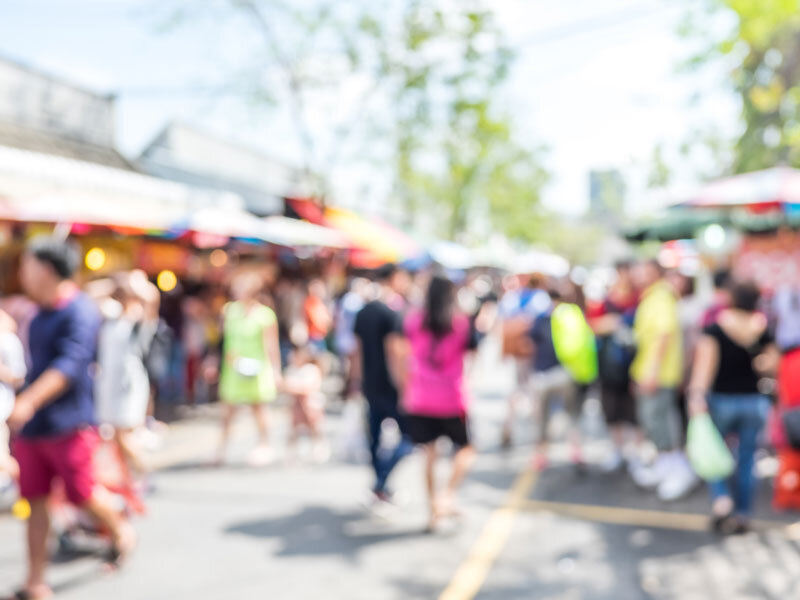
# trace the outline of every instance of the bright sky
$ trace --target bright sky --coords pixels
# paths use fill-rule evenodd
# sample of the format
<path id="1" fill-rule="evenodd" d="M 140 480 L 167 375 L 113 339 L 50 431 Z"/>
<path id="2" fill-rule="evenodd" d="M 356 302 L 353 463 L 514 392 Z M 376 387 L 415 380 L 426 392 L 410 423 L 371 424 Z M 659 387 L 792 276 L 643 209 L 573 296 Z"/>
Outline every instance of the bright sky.
<path id="1" fill-rule="evenodd" d="M 621 168 L 628 178 L 632 205 L 641 204 L 643 175 L 655 144 L 661 143 L 674 150 L 694 126 L 712 121 L 728 132 L 736 126 L 737 107 L 731 96 L 720 89 L 723 72 L 690 75 L 678 72 L 678 64 L 688 56 L 692 48 L 675 33 L 685 2 L 664 0 L 492 0 L 513 45 L 521 47 L 516 66 L 501 102 L 514 113 L 520 141 L 549 147 L 546 162 L 554 178 L 545 193 L 545 205 L 568 214 L 580 214 L 588 204 L 588 171 L 594 168 Z M 206 21 L 164 33 L 158 31 L 154 8 L 165 4 L 146 0 L 5 0 L 0 19 L 0 54 L 103 91 L 123 90 L 118 103 L 118 145 L 125 154 L 134 157 L 165 124 L 176 118 L 263 148 L 276 157 L 287 159 L 287 139 L 293 134 L 282 115 L 268 114 L 254 124 L 252 110 L 232 98 L 211 97 L 204 94 L 141 93 L 142 88 L 159 90 L 221 82 L 227 65 L 242 51 L 230 36 L 224 38 Z M 360 169 L 354 167 L 338 179 L 339 195 L 357 194 Z M 683 165 L 681 177 L 690 178 L 693 165 Z M 689 98 L 699 93 L 701 102 L 690 107 Z"/>

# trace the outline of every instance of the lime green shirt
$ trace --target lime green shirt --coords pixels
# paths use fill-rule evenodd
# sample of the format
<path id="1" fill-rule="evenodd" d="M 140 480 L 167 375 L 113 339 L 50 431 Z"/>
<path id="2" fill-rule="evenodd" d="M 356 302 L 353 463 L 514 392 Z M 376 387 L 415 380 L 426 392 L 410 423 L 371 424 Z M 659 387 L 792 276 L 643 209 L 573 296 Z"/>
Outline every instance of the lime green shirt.
<path id="1" fill-rule="evenodd" d="M 657 373 L 657 382 L 660 387 L 675 388 L 681 383 L 683 373 L 682 342 L 682 335 L 678 312 L 677 298 L 668 284 L 662 280 L 645 290 L 636 312 L 634 324 L 634 335 L 637 346 L 637 353 L 631 368 L 632 379 L 637 383 L 646 383 L 653 374 Z M 658 349 L 661 339 L 665 336 L 670 336 L 660 364 L 656 364 Z"/>
<path id="2" fill-rule="evenodd" d="M 272 365 L 264 347 L 264 331 L 276 323 L 275 313 L 268 306 L 258 305 L 247 312 L 243 304 L 233 301 L 224 308 L 224 350 L 226 355 L 256 360 L 261 364 L 257 374 L 250 376 L 241 375 L 228 361 L 223 361 L 220 383 L 220 398 L 227 403 L 254 403 L 271 401 L 277 393 Z"/>

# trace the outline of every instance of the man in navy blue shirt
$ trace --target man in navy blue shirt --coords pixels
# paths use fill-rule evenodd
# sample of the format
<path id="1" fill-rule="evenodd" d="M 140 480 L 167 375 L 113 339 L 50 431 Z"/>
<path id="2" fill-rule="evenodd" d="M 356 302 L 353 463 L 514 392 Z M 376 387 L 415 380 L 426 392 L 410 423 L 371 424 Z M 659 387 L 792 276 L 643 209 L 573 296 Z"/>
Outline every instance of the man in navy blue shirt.
<path id="1" fill-rule="evenodd" d="M 72 243 L 50 237 L 40 237 L 32 241 L 22 259 L 20 279 L 25 292 L 40 308 L 29 329 L 29 350 L 31 361 L 25 388 L 18 396 L 8 423 L 14 435 L 13 452 L 20 465 L 20 487 L 22 496 L 31 503 L 31 515 L 28 521 L 29 569 L 27 581 L 19 596 L 34 599 L 51 597 L 52 592 L 44 581 L 49 524 L 47 502 L 53 480 L 61 478 L 69 501 L 87 511 L 111 532 L 113 543 L 112 555 L 115 560 L 132 549 L 135 539 L 131 526 L 122 519 L 102 494 L 97 493 L 92 471 L 92 455 L 98 438 L 95 432 L 92 368 L 95 358 L 100 317 L 92 301 L 82 293 L 72 279 L 80 264 L 80 253 Z"/>

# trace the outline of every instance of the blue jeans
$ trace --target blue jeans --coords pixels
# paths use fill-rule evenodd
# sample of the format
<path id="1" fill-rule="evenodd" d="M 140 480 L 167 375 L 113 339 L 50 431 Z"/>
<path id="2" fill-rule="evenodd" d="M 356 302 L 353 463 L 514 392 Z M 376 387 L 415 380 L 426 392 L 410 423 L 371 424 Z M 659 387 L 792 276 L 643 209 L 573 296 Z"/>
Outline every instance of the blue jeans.
<path id="1" fill-rule="evenodd" d="M 385 492 L 388 479 L 393 469 L 402 459 L 413 451 L 413 444 L 407 433 L 407 428 L 403 417 L 398 410 L 397 402 L 390 402 L 383 399 L 368 399 L 368 427 L 370 450 L 372 464 L 376 477 L 375 492 Z M 381 453 L 381 444 L 382 424 L 387 419 L 396 420 L 402 436 L 400 443 L 389 453 Z"/>
<path id="2" fill-rule="evenodd" d="M 720 394 L 712 393 L 708 399 L 709 411 L 713 421 L 723 437 L 734 436 L 738 442 L 738 450 L 735 454 L 737 462 L 733 495 L 728 481 L 717 481 L 710 484 L 712 498 L 731 497 L 737 514 L 746 516 L 751 513 L 755 491 L 755 484 L 753 475 L 754 457 L 757 448 L 758 438 L 764 426 L 769 406 L 768 398 L 759 394 Z"/>

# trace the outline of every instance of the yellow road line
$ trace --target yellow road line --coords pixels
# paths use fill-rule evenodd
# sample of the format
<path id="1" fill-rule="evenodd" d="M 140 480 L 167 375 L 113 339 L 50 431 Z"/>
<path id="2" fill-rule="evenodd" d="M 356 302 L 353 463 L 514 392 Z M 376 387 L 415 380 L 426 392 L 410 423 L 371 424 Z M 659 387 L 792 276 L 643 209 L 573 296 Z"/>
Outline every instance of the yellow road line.
<path id="1" fill-rule="evenodd" d="M 517 477 L 503 506 L 495 511 L 488 520 L 465 561 L 460 565 L 447 588 L 439 595 L 439 600 L 470 600 L 476 596 L 485 581 L 492 566 L 508 541 L 516 515 L 524 504 L 537 479 L 537 473 L 527 469 Z"/>
<path id="2" fill-rule="evenodd" d="M 709 516 L 699 514 L 637 509 L 621 507 L 530 500 L 524 502 L 519 510 L 532 511 L 547 511 L 560 515 L 588 521 L 631 526 L 690 531 L 707 531 L 709 527 Z M 766 529 L 786 526 L 786 524 L 777 522 L 755 520 L 752 524 L 755 529 Z"/>

